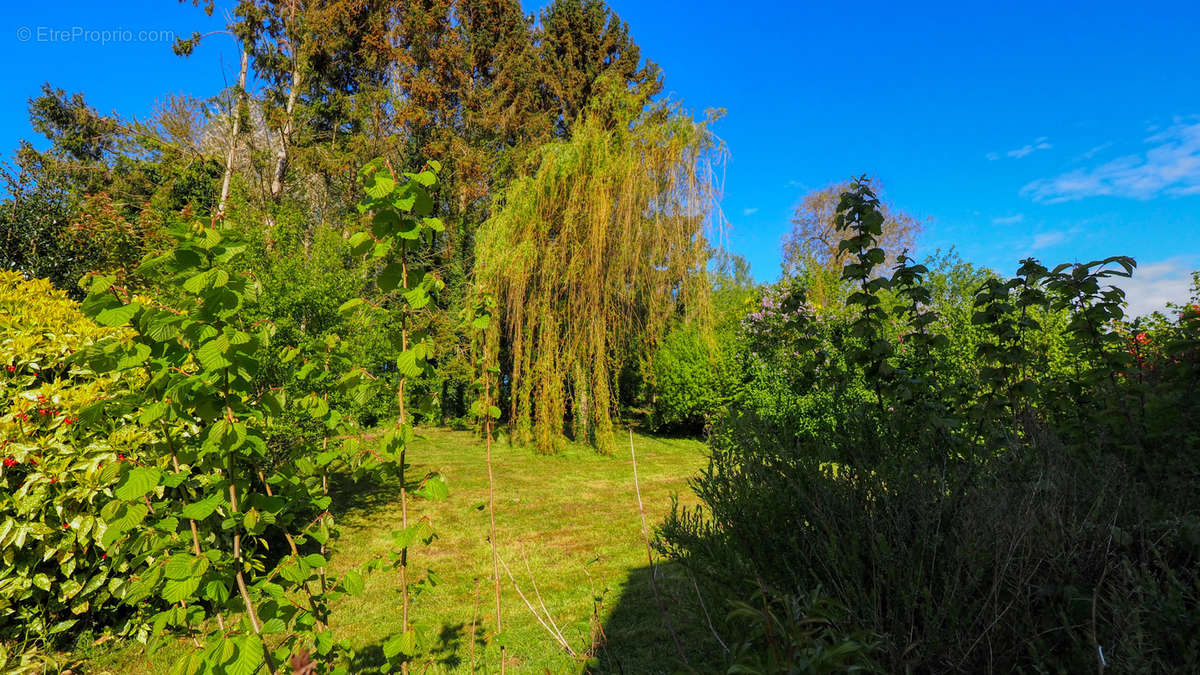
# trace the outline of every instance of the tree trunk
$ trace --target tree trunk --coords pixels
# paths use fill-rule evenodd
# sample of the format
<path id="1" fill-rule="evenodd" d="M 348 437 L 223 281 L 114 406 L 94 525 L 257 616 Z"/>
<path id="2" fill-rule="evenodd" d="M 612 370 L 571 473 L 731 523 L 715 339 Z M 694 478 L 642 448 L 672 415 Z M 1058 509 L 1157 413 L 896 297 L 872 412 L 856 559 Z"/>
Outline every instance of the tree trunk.
<path id="1" fill-rule="evenodd" d="M 237 101 L 233 111 L 233 121 L 218 207 L 217 212 L 218 219 L 223 217 L 229 194 L 234 162 L 239 134 L 242 108 L 246 98 L 246 82 L 249 54 L 248 50 L 243 49 L 241 56 Z"/>

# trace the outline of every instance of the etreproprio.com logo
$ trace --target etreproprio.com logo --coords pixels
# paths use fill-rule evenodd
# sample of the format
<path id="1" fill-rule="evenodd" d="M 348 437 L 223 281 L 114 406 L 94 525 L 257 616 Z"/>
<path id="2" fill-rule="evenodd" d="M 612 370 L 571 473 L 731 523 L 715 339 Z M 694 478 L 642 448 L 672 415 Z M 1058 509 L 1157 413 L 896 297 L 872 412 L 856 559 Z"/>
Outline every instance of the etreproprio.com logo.
<path id="1" fill-rule="evenodd" d="M 16 31 L 16 36 L 19 42 L 64 43 L 79 42 L 101 44 L 152 42 L 168 42 L 176 40 L 174 32 L 169 30 L 113 28 L 95 29 L 82 26 L 73 26 L 65 28 L 59 28 L 48 26 L 21 26 Z"/>

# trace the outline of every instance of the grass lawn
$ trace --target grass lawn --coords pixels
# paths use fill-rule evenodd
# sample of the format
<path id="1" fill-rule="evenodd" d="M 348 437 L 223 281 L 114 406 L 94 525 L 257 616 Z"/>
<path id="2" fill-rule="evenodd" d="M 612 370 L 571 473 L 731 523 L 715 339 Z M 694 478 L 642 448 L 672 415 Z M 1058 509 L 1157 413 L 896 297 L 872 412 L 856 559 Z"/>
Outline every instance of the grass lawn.
<path id="1" fill-rule="evenodd" d="M 500 442 L 494 445 L 499 550 L 528 599 L 537 607 L 526 559 L 546 608 L 576 651 L 588 648 L 596 595 L 603 598 L 599 613 L 606 638 L 597 653 L 600 672 L 672 672 L 679 661 L 651 589 L 627 442 L 614 457 L 602 457 L 586 446 L 573 445 L 557 456 L 544 456 Z M 500 645 L 505 646 L 507 672 L 582 673 L 586 668 L 559 647 L 526 607 L 505 576 L 503 591 L 503 633 L 496 636 L 487 513 L 487 478 L 483 446 L 468 432 L 424 428 L 409 454 L 415 476 L 437 470 L 447 477 L 451 498 L 440 502 L 410 501 L 409 518 L 429 517 L 439 537 L 430 547 L 410 549 L 410 571 L 415 574 L 433 569 L 439 584 L 414 598 L 411 610 L 413 621 L 429 628 L 436 642 L 412 672 L 471 672 L 472 650 L 476 672 L 500 672 Z M 705 464 L 705 445 L 699 441 L 635 436 L 641 494 L 651 528 L 668 512 L 673 492 L 685 504 L 695 503 L 686 481 Z M 352 506 L 339 517 L 342 531 L 331 565 L 356 564 L 388 549 L 391 531 L 400 528 L 399 490 L 394 485 L 368 489 L 353 488 L 341 498 Z M 384 571 L 369 578 L 365 593 L 334 609 L 334 629 L 363 650 L 355 672 L 368 672 L 383 640 L 400 627 L 399 572 Z M 164 673 L 179 647 L 148 654 L 135 644 L 89 649 L 90 673 Z M 661 565 L 659 587 L 669 608 L 688 601 L 678 571 Z M 470 632 L 478 597 L 475 638 Z M 685 646 L 701 643 L 682 635 Z"/>

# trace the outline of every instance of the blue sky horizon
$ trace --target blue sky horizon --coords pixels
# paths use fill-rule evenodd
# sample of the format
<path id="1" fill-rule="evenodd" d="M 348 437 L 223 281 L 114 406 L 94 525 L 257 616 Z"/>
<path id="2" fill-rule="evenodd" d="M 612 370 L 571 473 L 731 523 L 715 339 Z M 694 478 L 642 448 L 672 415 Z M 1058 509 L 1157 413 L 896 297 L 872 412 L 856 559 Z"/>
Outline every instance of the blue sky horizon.
<path id="1" fill-rule="evenodd" d="M 757 280 L 772 281 L 780 272 L 781 246 L 793 210 L 806 192 L 864 173 L 879 178 L 887 201 L 925 222 L 917 253 L 953 248 L 964 260 L 1010 273 L 1021 257 L 1034 256 L 1049 264 L 1131 254 L 1140 264 L 1134 280 L 1125 283 L 1135 313 L 1186 300 L 1191 270 L 1200 269 L 1200 52 L 1200 9 L 1187 3 L 1157 3 L 1153 12 L 1105 2 L 1017 4 L 984 8 L 945 3 L 742 3 L 733 10 L 727 3 L 610 1 L 647 57 L 662 66 L 667 93 L 700 116 L 708 107 L 726 110 L 713 129 L 729 149 L 721 208 L 729 223 L 727 247 L 746 257 Z M 237 54 L 232 40 L 216 35 L 187 60 L 173 56 L 167 36 L 221 29 L 220 9 L 212 19 L 188 3 L 141 1 L 107 4 L 71 2 L 13 5 L 0 28 L 0 53 L 12 64 L 0 106 L 0 150 L 7 158 L 22 138 L 33 138 L 25 107 L 44 82 L 85 96 L 100 111 L 145 118 L 166 94 L 214 95 L 236 76 Z M 529 13 L 546 3 L 524 0 Z"/>

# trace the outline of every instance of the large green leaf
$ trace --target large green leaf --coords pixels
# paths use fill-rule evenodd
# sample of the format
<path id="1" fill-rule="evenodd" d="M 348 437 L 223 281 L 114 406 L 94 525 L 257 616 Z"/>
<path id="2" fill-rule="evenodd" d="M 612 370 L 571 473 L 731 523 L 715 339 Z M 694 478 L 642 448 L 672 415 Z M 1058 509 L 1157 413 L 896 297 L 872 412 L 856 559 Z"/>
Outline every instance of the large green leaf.
<path id="1" fill-rule="evenodd" d="M 216 370 L 232 366 L 231 353 L 231 345 L 226 335 L 220 335 L 202 344 L 195 354 L 202 367 L 208 370 Z"/>
<path id="2" fill-rule="evenodd" d="M 401 263 L 395 262 L 387 265 L 379 274 L 377 278 L 377 283 L 382 291 L 389 292 L 394 290 L 402 285 L 404 273 L 404 268 Z"/>
<path id="3" fill-rule="evenodd" d="M 377 200 L 385 197 L 392 193 L 396 187 L 396 183 L 389 174 L 382 170 L 380 170 L 364 178 L 364 191 L 372 198 Z"/>
<path id="4" fill-rule="evenodd" d="M 164 583 L 161 595 L 166 602 L 174 603 L 183 601 L 191 598 L 198 588 L 200 583 L 200 577 L 190 577 L 183 579 L 169 579 Z"/>
<path id="5" fill-rule="evenodd" d="M 423 372 L 423 366 L 417 362 L 416 353 L 411 349 L 399 353 L 396 363 L 397 370 L 400 374 L 406 377 L 419 377 Z"/>
<path id="6" fill-rule="evenodd" d="M 141 498 L 152 490 L 159 484 L 161 473 L 155 468 L 140 466 L 136 466 L 129 471 L 114 490 L 114 494 L 117 498 L 128 501 L 136 500 Z"/>
<path id="7" fill-rule="evenodd" d="M 216 494 L 212 494 L 201 501 L 186 505 L 182 510 L 181 515 L 185 518 L 193 520 L 203 520 L 213 513 L 220 501 L 220 496 Z"/>
<path id="8" fill-rule="evenodd" d="M 346 592 L 353 597 L 363 593 L 365 586 L 364 578 L 361 573 L 356 570 L 349 570 L 344 576 L 342 580 L 342 584 Z"/>
<path id="9" fill-rule="evenodd" d="M 253 675 L 258 671 L 264 660 L 263 645 L 261 638 L 253 634 L 249 634 L 237 640 L 237 654 L 233 662 L 226 666 L 226 672 L 230 675 Z"/>
<path id="10" fill-rule="evenodd" d="M 426 499 L 438 501 L 447 498 L 449 494 L 448 486 L 443 476 L 439 473 L 433 473 L 424 482 L 415 492 L 416 495 Z"/>
<path id="11" fill-rule="evenodd" d="M 97 323 L 103 326 L 120 326 L 126 324 L 137 312 L 140 308 L 139 303 L 129 303 L 129 304 L 112 307 L 103 310 L 97 313 L 94 319 Z"/>

